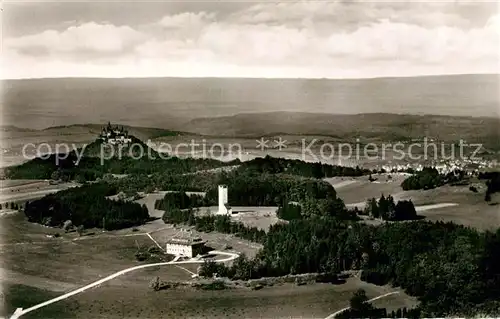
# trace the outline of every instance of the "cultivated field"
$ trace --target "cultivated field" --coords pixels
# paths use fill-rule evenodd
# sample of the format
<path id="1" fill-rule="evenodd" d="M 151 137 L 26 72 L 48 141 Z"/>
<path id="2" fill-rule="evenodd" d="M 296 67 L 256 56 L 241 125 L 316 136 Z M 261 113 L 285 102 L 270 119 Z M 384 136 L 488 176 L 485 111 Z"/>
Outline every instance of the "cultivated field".
<path id="1" fill-rule="evenodd" d="M 28 200 L 39 198 L 51 193 L 52 193 L 79 185 L 72 182 L 64 183 L 60 183 L 56 185 L 50 185 L 49 181 L 41 180 L 1 180 L 0 199 L 0 203 L 11 202 L 24 202 Z"/>

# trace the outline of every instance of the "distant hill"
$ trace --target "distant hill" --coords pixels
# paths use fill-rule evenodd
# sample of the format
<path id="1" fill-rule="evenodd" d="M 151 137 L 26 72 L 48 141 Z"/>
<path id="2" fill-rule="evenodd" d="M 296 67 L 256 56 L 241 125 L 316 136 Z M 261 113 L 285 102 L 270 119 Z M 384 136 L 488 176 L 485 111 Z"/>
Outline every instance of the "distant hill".
<path id="1" fill-rule="evenodd" d="M 266 113 L 252 113 L 221 117 L 205 118 L 200 118 L 190 121 L 186 127 L 189 131 L 205 135 L 224 136 L 246 136 L 251 137 L 267 135 L 288 134 L 293 134 L 334 136 L 343 139 L 352 139 L 359 136 L 389 140 L 429 137 L 436 138 L 446 141 L 452 141 L 462 139 L 473 141 L 496 142 L 500 139 L 500 118 L 458 117 L 431 115 L 406 115 L 379 113 L 348 115 L 290 112 L 270 112 Z"/>
<path id="2" fill-rule="evenodd" d="M 50 127 L 42 129 L 31 129 L 21 128 L 11 125 L 0 126 L 0 130 L 2 133 L 2 138 L 5 139 L 11 138 L 44 137 L 48 140 L 65 138 L 65 141 L 70 136 L 85 137 L 89 140 L 93 140 L 101 131 L 105 124 L 75 124 L 71 125 Z M 144 141 L 148 139 L 152 139 L 165 136 L 178 136 L 186 133 L 159 128 L 142 127 L 123 125 L 124 129 L 128 130 L 129 133 Z"/>
<path id="3" fill-rule="evenodd" d="M 114 125 L 123 126 L 129 133 L 139 139 L 143 140 L 152 139 L 165 136 L 178 136 L 183 134 L 183 132 L 169 130 L 160 128 L 148 127 L 142 127 L 117 124 L 112 123 Z M 63 132 L 67 131 L 72 132 L 78 132 L 82 131 L 98 135 L 105 124 L 75 124 L 74 125 L 60 126 L 50 127 L 39 131 L 46 132 Z"/>
<path id="4" fill-rule="evenodd" d="M 500 117 L 499 75 L 449 75 L 441 76 L 363 79 L 273 79 L 217 78 L 147 78 L 101 79 L 89 78 L 10 80 L 2 80 L 3 96 L 2 114 L 4 123 L 21 127 L 38 129 L 53 126 L 82 123 L 99 123 L 105 121 L 135 126 L 168 128 L 183 131 L 186 121 L 201 117 L 231 116 L 241 113 L 284 112 L 304 112 L 334 114 L 354 114 L 378 112 L 408 114 L 432 114 L 462 116 L 483 116 Z"/>
<path id="5" fill-rule="evenodd" d="M 500 149 L 500 118 L 482 117 L 461 117 L 434 115 L 410 115 L 382 113 L 352 114 L 354 115 L 296 112 L 266 112 L 262 113 L 244 113 L 230 116 L 197 118 L 189 121 L 183 125 L 183 131 L 179 131 L 162 128 L 138 127 L 124 125 L 130 134 L 143 141 L 163 137 L 187 136 L 195 134 L 216 137 L 257 137 L 273 135 L 314 135 L 334 137 L 343 140 L 352 140 L 358 137 L 389 141 L 415 139 L 425 137 L 433 138 L 445 141 L 456 141 L 463 139 L 472 142 L 479 142 L 496 149 Z M 104 125 L 100 124 L 78 124 L 74 125 L 52 127 L 40 130 L 29 130 L 10 126 L 4 127 L 2 134 L 3 140 L 26 141 L 36 138 L 38 143 L 62 141 L 69 142 L 73 141 L 86 142 L 94 141 Z"/>

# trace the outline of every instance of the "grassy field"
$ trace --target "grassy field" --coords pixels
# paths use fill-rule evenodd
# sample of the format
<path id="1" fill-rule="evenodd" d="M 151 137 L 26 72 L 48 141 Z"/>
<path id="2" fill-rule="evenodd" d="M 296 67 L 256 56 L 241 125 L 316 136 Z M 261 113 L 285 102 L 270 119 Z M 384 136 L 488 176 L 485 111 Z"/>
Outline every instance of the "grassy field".
<path id="1" fill-rule="evenodd" d="M 493 194 L 491 204 L 484 201 L 484 182 L 471 179 L 471 183 L 478 187 L 479 192 L 475 193 L 469 190 L 469 185 L 461 186 L 451 186 L 447 185 L 429 190 L 417 190 L 403 191 L 400 185 L 402 181 L 405 177 L 400 175 L 392 174 L 392 180 L 388 181 L 387 174 L 375 174 L 372 176 L 378 179 L 374 182 L 370 182 L 366 176 L 353 178 L 344 178 L 338 177 L 325 179 L 336 188 L 337 194 L 348 205 L 352 205 L 361 206 L 368 199 L 373 197 L 378 198 L 383 194 L 386 196 L 391 195 L 397 200 L 407 200 L 411 199 L 415 206 L 421 206 L 446 203 L 457 204 L 454 206 L 436 208 L 418 212 L 418 214 L 424 216 L 426 220 L 437 221 L 450 221 L 483 230 L 494 230 L 500 227 L 500 205 L 494 204 L 500 202 L 500 194 Z"/>
<path id="2" fill-rule="evenodd" d="M 373 174 L 372 177 L 378 179 L 373 182 L 368 181 L 368 176 L 354 177 L 356 178 L 348 177 L 337 177 L 324 179 L 328 182 L 336 189 L 337 196 L 344 200 L 345 204 L 357 203 L 366 201 L 366 199 L 376 197 L 374 198 L 379 198 L 383 193 L 385 196 L 398 194 L 402 192 L 401 183 L 405 178 L 405 176 L 396 174 L 391 174 L 392 179 L 388 179 L 388 174 Z"/>
<path id="3" fill-rule="evenodd" d="M 84 284 L 103 276 L 128 267 L 138 264 L 134 255 L 137 250 L 137 245 L 148 247 L 155 244 L 146 236 L 142 235 L 126 237 L 107 236 L 102 238 L 85 237 L 80 240 L 71 240 L 78 236 L 74 233 L 68 234 L 62 233 L 61 238 L 49 238 L 45 235 L 53 234 L 57 232 L 61 233 L 61 230 L 45 227 L 27 222 L 21 214 L 2 216 L 2 243 L 1 250 L 2 268 L 32 276 L 39 277 L 41 281 L 48 279 L 75 284 Z"/>
<path id="4" fill-rule="evenodd" d="M 12 314 L 17 307 L 27 308 L 33 305 L 40 303 L 58 296 L 60 293 L 20 284 L 11 284 L 2 282 L 2 288 L 1 301 L 0 316 L 6 317 Z M 56 303 L 48 307 L 42 308 L 32 313 L 27 314 L 22 318 L 73 318 L 74 314 L 65 307 L 65 302 Z"/>
<path id="5" fill-rule="evenodd" d="M 237 289 L 218 291 L 198 291 L 191 288 L 180 288 L 155 292 L 148 287 L 148 282 L 124 282 L 123 285 L 107 284 L 95 289 L 75 296 L 63 302 L 66 310 L 75 318 L 237 318 L 323 318 L 349 304 L 349 300 L 355 290 L 361 288 L 365 289 L 369 299 L 393 290 L 393 288 L 376 286 L 362 282 L 356 279 L 350 279 L 343 285 L 315 284 L 300 286 L 289 284 L 269 287 L 256 291 L 245 289 Z M 377 306 L 387 307 L 391 310 L 405 306 L 414 306 L 417 302 L 404 294 L 397 294 L 389 297 L 387 301 L 383 299 L 377 301 Z M 65 318 L 63 315 L 54 318 Z"/>
<path id="6" fill-rule="evenodd" d="M 65 233 L 58 229 L 50 228 L 27 222 L 21 212 L 1 217 L 1 231 L 0 236 L 2 240 L 0 247 L 1 256 L 0 277 L 3 288 L 2 295 L 4 307 L 1 314 L 10 313 L 17 307 L 27 307 L 49 299 L 87 284 L 120 270 L 141 264 L 134 258 L 138 247 L 150 247 L 154 245 L 153 241 L 148 237 L 128 229 L 120 232 L 108 232 L 79 238 L 76 233 Z M 160 276 L 166 280 L 186 280 L 191 278 L 188 271 L 172 266 L 161 268 L 152 268 L 138 271 L 125 280 L 119 277 L 108 285 L 127 286 L 134 283 L 147 285 L 154 276 Z M 71 312 L 59 311 L 60 303 L 53 310 L 44 310 L 25 317 L 50 318 L 71 318 Z M 55 233 L 61 233 L 61 238 L 46 237 Z"/>
<path id="7" fill-rule="evenodd" d="M 415 205 L 426 205 L 438 203 L 454 203 L 458 204 L 457 206 L 434 209 L 418 213 L 426 217 L 427 220 L 439 221 L 450 221 L 483 230 L 495 230 L 500 227 L 500 205 L 496 204 L 500 202 L 500 194 L 493 194 L 491 204 L 484 201 L 484 192 L 474 193 L 469 190 L 467 186 L 444 186 L 439 188 L 423 191 L 424 190 L 404 192 L 399 198 L 406 199 L 411 198 Z"/>

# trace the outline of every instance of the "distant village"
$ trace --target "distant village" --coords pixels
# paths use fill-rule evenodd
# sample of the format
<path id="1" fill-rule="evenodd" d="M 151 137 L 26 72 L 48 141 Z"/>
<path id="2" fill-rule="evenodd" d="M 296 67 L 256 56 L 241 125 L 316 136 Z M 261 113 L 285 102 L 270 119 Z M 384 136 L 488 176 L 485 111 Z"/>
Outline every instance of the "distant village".
<path id="1" fill-rule="evenodd" d="M 422 162 L 393 163 L 389 162 L 384 164 L 380 164 L 370 167 L 387 173 L 392 173 L 401 172 L 408 173 L 422 171 L 426 167 L 433 167 L 441 174 L 447 174 L 459 170 L 464 171 L 470 175 L 474 175 L 483 170 L 498 168 L 499 164 L 497 160 L 478 159 L 465 158 L 461 159 L 446 159 Z M 335 165 L 350 167 L 366 167 L 366 164 L 361 161 L 350 159 L 340 159 L 340 157 Z"/>
<path id="2" fill-rule="evenodd" d="M 475 175 L 480 171 L 486 169 L 496 168 L 498 164 L 496 160 L 474 159 L 457 159 L 453 160 L 446 160 L 436 161 L 428 164 L 416 163 L 396 164 L 392 165 L 390 164 L 382 165 L 380 168 L 387 172 L 406 172 L 410 170 L 417 171 L 421 171 L 425 167 L 432 167 L 436 169 L 440 174 L 447 174 L 453 172 L 457 170 L 461 170 L 465 171 L 468 175 Z"/>
<path id="3" fill-rule="evenodd" d="M 113 127 L 109 121 L 106 127 L 104 127 L 98 137 L 103 143 L 115 145 L 120 144 L 128 144 L 132 142 L 132 139 L 128 136 L 128 131 L 123 128 L 123 126 L 119 127 Z"/>

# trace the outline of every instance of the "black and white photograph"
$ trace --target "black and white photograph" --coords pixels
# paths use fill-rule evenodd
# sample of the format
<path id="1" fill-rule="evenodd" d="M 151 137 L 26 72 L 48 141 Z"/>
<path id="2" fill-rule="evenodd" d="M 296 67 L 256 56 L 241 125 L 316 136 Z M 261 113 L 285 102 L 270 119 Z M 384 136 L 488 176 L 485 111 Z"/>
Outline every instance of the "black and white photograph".
<path id="1" fill-rule="evenodd" d="M 394 318 L 500 318 L 500 3 L 495 0 L 302 0 L 256 1 L 236 0 L 2 0 L 1 5 L 0 94 L 0 319 L 30 319 L 290 318 L 321 319 Z"/>

